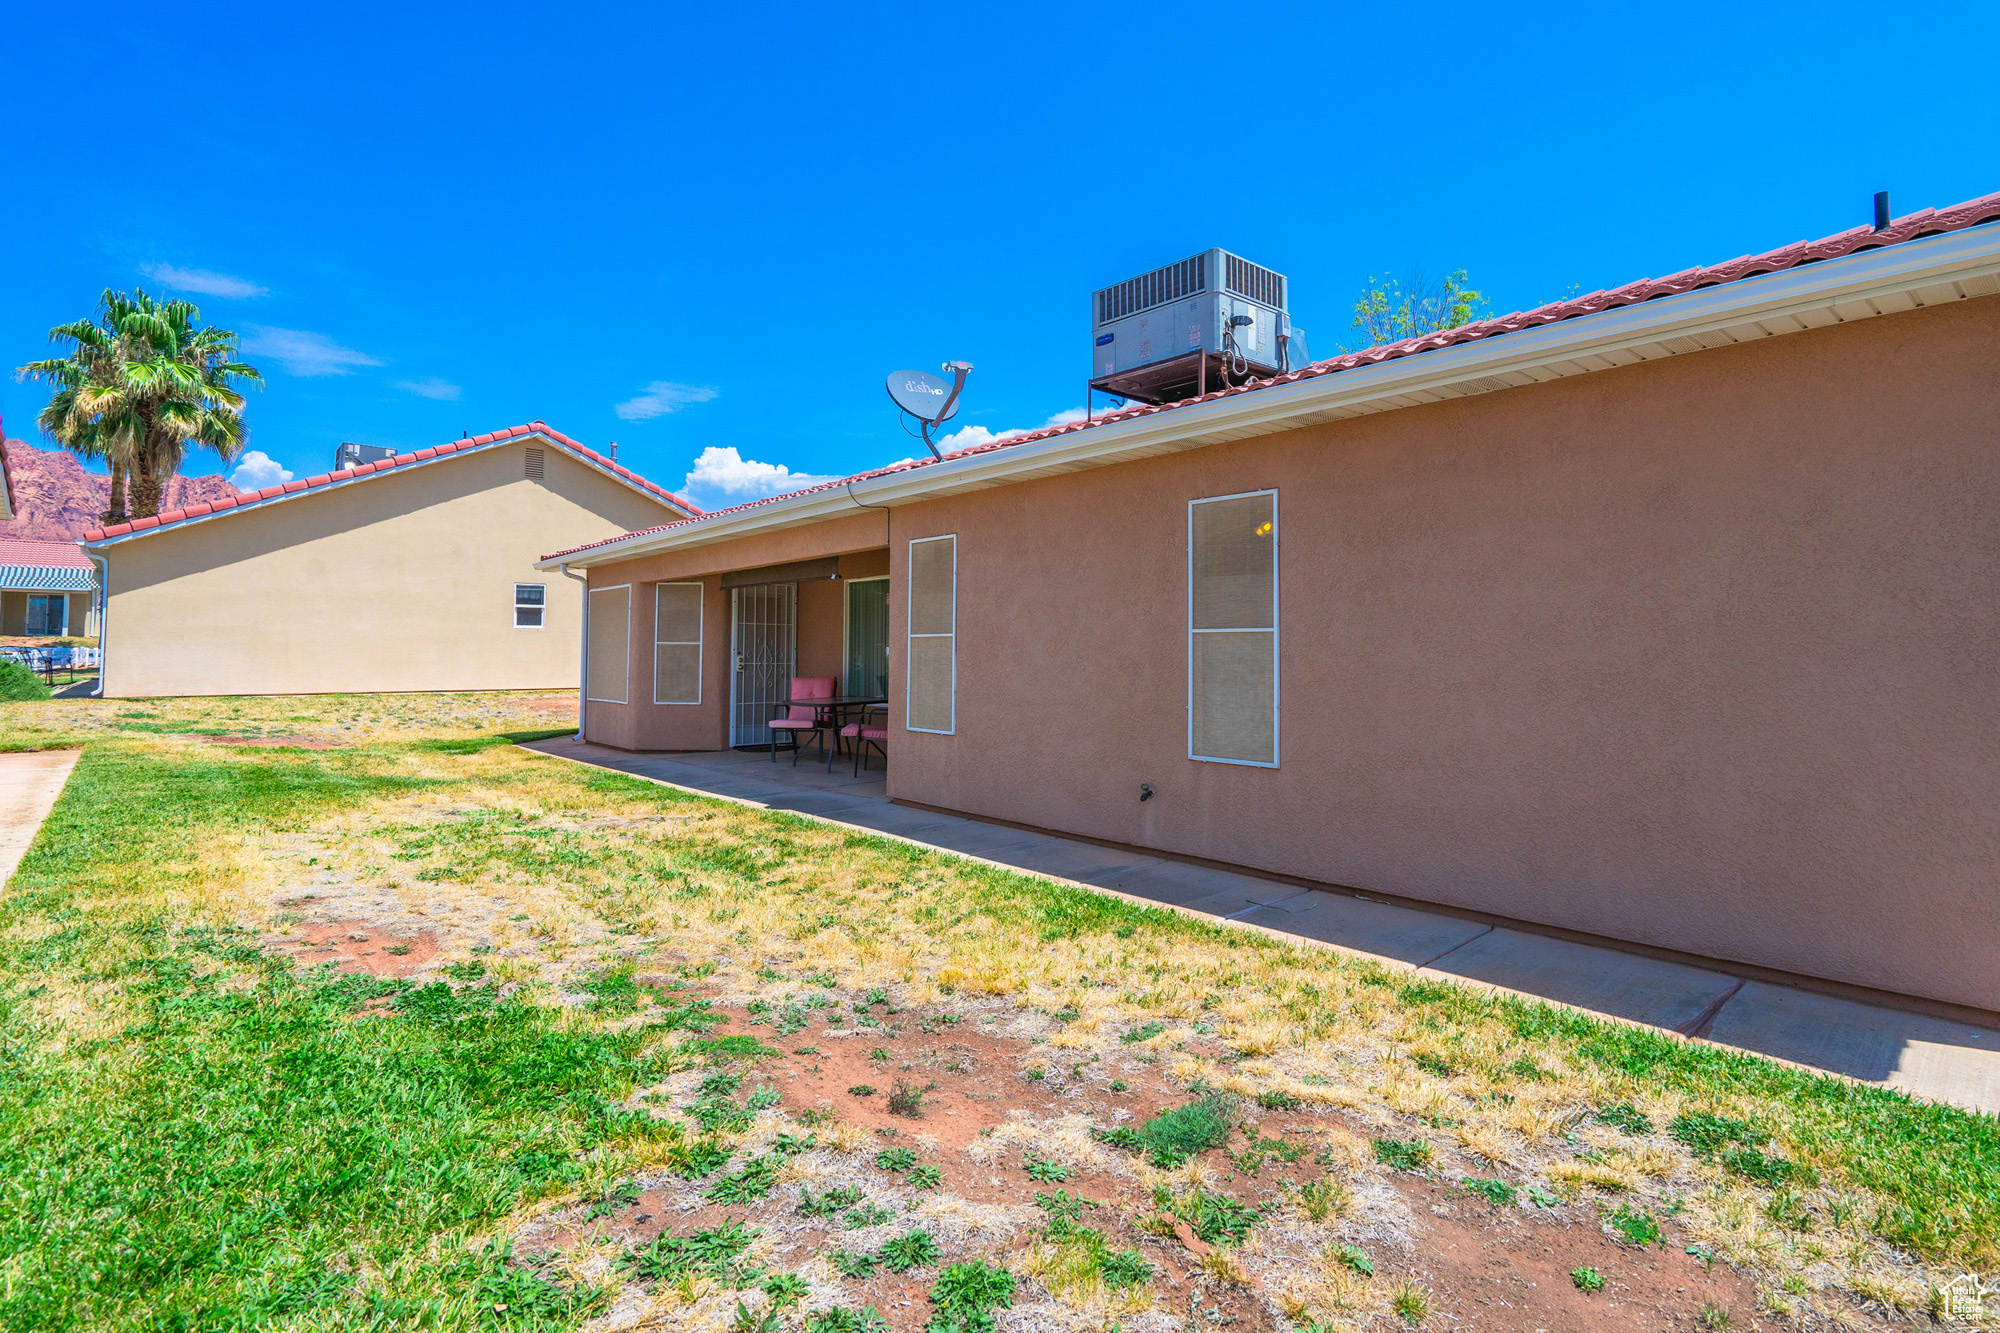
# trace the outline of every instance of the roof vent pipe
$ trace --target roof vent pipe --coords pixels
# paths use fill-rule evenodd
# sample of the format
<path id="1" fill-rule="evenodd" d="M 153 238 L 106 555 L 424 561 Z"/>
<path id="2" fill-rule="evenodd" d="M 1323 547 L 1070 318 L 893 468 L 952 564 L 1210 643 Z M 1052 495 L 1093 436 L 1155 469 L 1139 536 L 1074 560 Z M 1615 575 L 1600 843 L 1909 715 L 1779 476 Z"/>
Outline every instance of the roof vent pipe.
<path id="1" fill-rule="evenodd" d="M 1880 190 L 1874 196 L 1874 230 L 1878 232 L 1886 231 L 1890 225 L 1889 192 Z"/>

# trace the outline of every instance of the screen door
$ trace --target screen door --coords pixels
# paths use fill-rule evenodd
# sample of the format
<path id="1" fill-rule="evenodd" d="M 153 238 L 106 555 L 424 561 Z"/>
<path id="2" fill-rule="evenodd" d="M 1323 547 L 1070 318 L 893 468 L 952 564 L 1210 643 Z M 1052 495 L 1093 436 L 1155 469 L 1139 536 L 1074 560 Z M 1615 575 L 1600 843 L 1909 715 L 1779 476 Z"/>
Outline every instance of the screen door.
<path id="1" fill-rule="evenodd" d="M 789 698 L 790 683 L 795 673 L 797 584 L 785 583 L 740 587 L 732 590 L 732 646 L 734 669 L 732 677 L 731 745 L 768 745 L 772 736 L 767 723 L 777 715 L 774 707 Z"/>

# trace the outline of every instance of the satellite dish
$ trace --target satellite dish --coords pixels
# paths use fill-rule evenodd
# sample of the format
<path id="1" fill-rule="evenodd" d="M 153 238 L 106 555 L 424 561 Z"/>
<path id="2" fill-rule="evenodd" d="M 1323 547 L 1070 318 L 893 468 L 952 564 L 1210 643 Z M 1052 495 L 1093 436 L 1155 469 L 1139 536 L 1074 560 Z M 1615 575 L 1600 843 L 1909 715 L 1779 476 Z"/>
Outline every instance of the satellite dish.
<path id="1" fill-rule="evenodd" d="M 931 438 L 932 429 L 956 415 L 964 385 L 972 366 L 965 362 L 948 362 L 942 367 L 947 379 L 942 375 L 913 370 L 897 371 L 888 376 L 886 385 L 890 397 L 901 410 L 919 423 L 921 437 L 934 456 L 942 458 Z"/>

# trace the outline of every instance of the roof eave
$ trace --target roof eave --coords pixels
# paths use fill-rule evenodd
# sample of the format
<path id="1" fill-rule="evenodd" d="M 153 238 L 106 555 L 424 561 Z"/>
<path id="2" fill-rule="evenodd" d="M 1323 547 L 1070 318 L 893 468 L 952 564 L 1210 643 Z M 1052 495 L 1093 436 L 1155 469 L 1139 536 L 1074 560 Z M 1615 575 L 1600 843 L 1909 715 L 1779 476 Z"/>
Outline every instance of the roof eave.
<path id="1" fill-rule="evenodd" d="M 537 568 L 590 567 L 812 523 L 856 510 L 856 502 L 892 506 L 1404 407 L 1474 395 L 1978 296 L 2000 294 L 2000 223 L 1990 223 L 1605 311 L 1123 421 L 775 500 L 770 504 L 612 541 L 538 562 Z"/>

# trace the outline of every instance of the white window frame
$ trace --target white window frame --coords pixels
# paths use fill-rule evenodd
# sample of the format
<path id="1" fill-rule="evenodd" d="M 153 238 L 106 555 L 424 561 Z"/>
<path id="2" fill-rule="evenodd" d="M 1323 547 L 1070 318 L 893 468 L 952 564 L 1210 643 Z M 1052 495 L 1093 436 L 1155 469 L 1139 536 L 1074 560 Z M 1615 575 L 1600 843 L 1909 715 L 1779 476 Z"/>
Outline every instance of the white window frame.
<path id="1" fill-rule="evenodd" d="M 1191 761 L 1270 769 L 1281 766 L 1281 605 L 1279 594 L 1279 541 L 1281 537 L 1278 490 L 1270 488 L 1222 495 L 1201 497 L 1188 501 L 1186 544 L 1187 701 L 1186 705 L 1187 753 Z M 1196 505 L 1268 495 L 1271 499 L 1272 545 L 1272 626 L 1196 629 L 1193 622 L 1194 558 L 1194 514 Z M 1272 640 L 1272 759 L 1266 762 L 1196 754 L 1193 730 L 1194 660 L 1195 635 L 1203 633 L 1247 633 L 1270 633 Z"/>
<path id="2" fill-rule="evenodd" d="M 653 703 L 657 706 L 698 706 L 702 701 L 705 672 L 704 645 L 705 639 L 706 585 L 698 580 L 668 580 L 655 583 L 655 612 L 653 673 L 654 691 Z M 696 640 L 691 642 L 697 649 L 696 691 L 694 700 L 663 700 L 658 697 L 658 649 L 664 642 L 673 646 L 687 646 L 689 641 L 664 641 L 659 638 L 659 588 L 665 586 L 692 586 L 702 590 L 697 602 L 698 619 Z"/>
<path id="3" fill-rule="evenodd" d="M 629 705 L 630 682 L 631 583 L 621 585 L 611 585 L 601 588 L 585 587 L 586 626 L 588 623 L 589 599 L 597 593 L 622 590 L 626 592 L 625 618 L 626 636 L 625 691 L 627 697 L 620 699 L 601 698 L 588 693 L 589 662 L 587 657 L 589 638 L 586 629 L 585 694 L 586 702 L 602 702 L 621 705 Z"/>
<path id="4" fill-rule="evenodd" d="M 518 583 L 514 585 L 514 604 L 515 618 L 514 629 L 546 629 L 547 599 L 547 584 Z M 540 621 L 532 625 L 524 625 L 520 623 L 519 612 L 527 606 L 520 599 L 520 590 L 528 587 L 539 588 L 542 592 L 544 599 L 533 607 L 541 613 Z"/>
<path id="5" fill-rule="evenodd" d="M 956 683 L 957 567 L 958 534 L 954 532 L 909 540 L 906 559 L 906 653 L 903 689 L 905 696 L 905 731 L 942 735 L 956 735 Z M 909 645 L 914 639 L 948 637 L 952 640 L 951 665 L 951 725 L 948 729 L 922 728 L 914 726 L 909 719 L 912 693 Z M 951 602 L 953 630 L 948 635 L 934 633 L 918 634 L 913 630 L 915 593 L 912 571 L 914 566 L 914 547 L 919 544 L 949 539 L 953 549 Z"/>
<path id="6" fill-rule="evenodd" d="M 846 692 L 845 676 L 847 665 L 851 660 L 851 597 L 846 589 L 856 584 L 876 582 L 889 583 L 890 575 L 859 577 L 842 581 L 846 585 L 842 590 L 843 617 L 842 692 Z M 955 608 L 954 604 L 954 630 L 955 626 Z"/>

